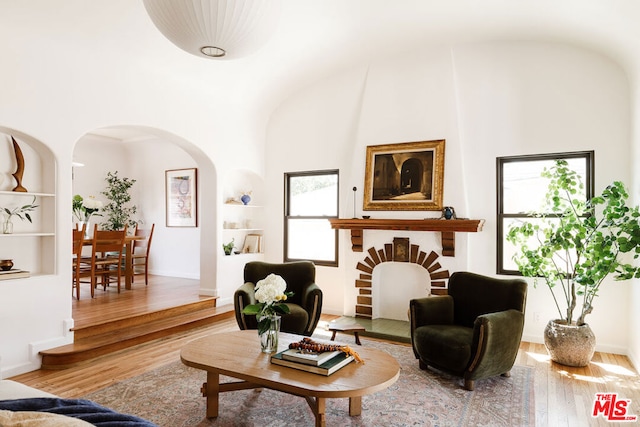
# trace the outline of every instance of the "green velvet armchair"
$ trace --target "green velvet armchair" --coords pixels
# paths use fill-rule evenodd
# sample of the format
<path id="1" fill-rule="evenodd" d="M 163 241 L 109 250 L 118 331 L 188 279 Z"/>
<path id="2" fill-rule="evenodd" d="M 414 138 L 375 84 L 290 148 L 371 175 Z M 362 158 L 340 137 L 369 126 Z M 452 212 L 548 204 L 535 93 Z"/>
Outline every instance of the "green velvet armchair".
<path id="1" fill-rule="evenodd" d="M 522 336 L 527 289 L 527 283 L 522 279 L 498 279 L 467 272 L 455 272 L 449 279 L 448 295 L 414 299 L 410 301 L 411 337 L 414 353 L 422 370 L 429 366 L 463 378 L 466 390 L 474 390 L 475 381 L 497 375 L 510 376 L 510 371 L 515 361 Z"/>
<path id="2" fill-rule="evenodd" d="M 288 299 L 286 303 L 291 313 L 282 316 L 281 323 L 281 331 L 308 336 L 312 335 L 320 318 L 322 306 L 322 291 L 315 282 L 315 265 L 309 261 L 300 261 L 278 264 L 255 261 L 246 264 L 244 270 L 244 279 L 245 283 L 236 290 L 234 296 L 234 306 L 236 320 L 240 329 L 257 329 L 257 323 L 256 316 L 243 314 L 243 309 L 248 305 L 257 303 L 254 290 L 257 282 L 263 279 L 272 273 L 281 276 L 287 284 L 286 292 L 293 292 L 293 296 Z"/>

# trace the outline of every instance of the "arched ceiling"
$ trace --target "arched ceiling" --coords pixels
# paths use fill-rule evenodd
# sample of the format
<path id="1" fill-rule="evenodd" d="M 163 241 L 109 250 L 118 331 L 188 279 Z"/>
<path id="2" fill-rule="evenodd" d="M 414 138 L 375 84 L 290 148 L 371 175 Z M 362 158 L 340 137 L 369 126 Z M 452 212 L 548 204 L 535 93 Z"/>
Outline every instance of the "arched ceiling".
<path id="1" fill-rule="evenodd" d="M 146 13 L 142 0 L 64 0 L 57 2 L 34 0 L 23 2 L 0 0 L 0 8 L 5 19 L 0 19 L 0 49 L 11 49 L 11 40 L 33 41 L 34 50 L 23 55 L 40 55 L 43 65 L 50 61 L 64 61 L 68 56 L 81 57 L 110 76 L 126 82 L 128 74 L 158 76 L 196 88 L 213 101 L 223 99 L 226 107 L 242 109 L 268 117 L 272 110 L 294 92 L 322 78 L 346 69 L 425 47 L 496 41 L 539 41 L 565 43 L 583 47 L 611 57 L 631 74 L 635 73 L 636 59 L 640 57 L 640 2 L 634 0 L 282 0 L 282 13 L 276 33 L 260 51 L 245 58 L 223 62 L 195 57 L 174 46 L 157 30 Z"/>

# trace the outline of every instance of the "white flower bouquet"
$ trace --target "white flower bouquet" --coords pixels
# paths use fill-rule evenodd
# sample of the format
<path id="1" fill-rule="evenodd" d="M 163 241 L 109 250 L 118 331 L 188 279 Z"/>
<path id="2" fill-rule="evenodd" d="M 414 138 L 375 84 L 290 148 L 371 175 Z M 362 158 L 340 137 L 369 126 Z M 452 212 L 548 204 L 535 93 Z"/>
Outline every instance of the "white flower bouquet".
<path id="1" fill-rule="evenodd" d="M 269 274 L 267 277 L 257 282 L 255 290 L 255 296 L 258 303 L 249 305 L 244 308 L 243 313 L 250 315 L 256 315 L 258 322 L 258 333 L 263 333 L 270 328 L 270 317 L 279 314 L 288 314 L 290 311 L 288 306 L 284 302 L 294 294 L 291 292 L 286 292 L 286 282 L 281 276 L 274 274 Z"/>
<path id="2" fill-rule="evenodd" d="M 92 215 L 102 216 L 97 212 L 103 207 L 103 203 L 92 196 L 85 198 L 79 195 L 74 195 L 72 203 L 72 207 L 74 215 L 79 221 L 88 221 Z"/>

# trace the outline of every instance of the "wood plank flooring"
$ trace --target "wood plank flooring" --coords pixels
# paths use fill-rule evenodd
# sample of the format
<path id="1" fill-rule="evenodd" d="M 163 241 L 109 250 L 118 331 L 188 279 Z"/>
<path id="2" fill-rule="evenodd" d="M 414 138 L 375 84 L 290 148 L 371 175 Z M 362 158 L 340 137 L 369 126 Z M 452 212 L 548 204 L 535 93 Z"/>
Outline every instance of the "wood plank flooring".
<path id="1" fill-rule="evenodd" d="M 89 291 L 85 286 L 81 290 L 81 300 L 72 299 L 72 310 L 76 328 L 78 328 L 91 324 L 107 322 L 177 306 L 183 304 L 210 299 L 211 297 L 199 295 L 200 280 L 149 275 L 149 285 L 144 285 L 144 278 L 137 276 L 131 290 L 122 289 L 119 295 L 114 287 L 108 287 L 105 292 L 100 286 L 95 290 L 95 298 L 91 298 Z"/>
<path id="2" fill-rule="evenodd" d="M 597 352 L 589 366 L 584 368 L 573 368 L 555 364 L 549 361 L 546 350 L 542 344 L 522 342 L 516 363 L 533 367 L 534 371 L 536 426 L 611 426 L 616 424 L 606 421 L 601 417 L 595 419 L 590 417 L 596 392 L 618 393 L 620 398 L 631 399 L 629 414 L 640 415 L 640 379 L 637 371 L 626 356 Z M 178 333 L 105 356 L 72 368 L 61 370 L 39 370 L 16 376 L 11 379 L 66 398 L 79 397 L 117 382 L 143 373 L 179 359 L 180 350 L 186 342 L 209 334 L 238 330 L 235 318 L 226 316 L 213 324 Z M 321 320 L 325 324 L 339 316 L 323 315 Z M 89 306 L 93 307 L 102 305 L 92 301 Z M 109 310 L 101 308 L 105 316 Z M 220 307 L 222 311 L 230 307 Z"/>

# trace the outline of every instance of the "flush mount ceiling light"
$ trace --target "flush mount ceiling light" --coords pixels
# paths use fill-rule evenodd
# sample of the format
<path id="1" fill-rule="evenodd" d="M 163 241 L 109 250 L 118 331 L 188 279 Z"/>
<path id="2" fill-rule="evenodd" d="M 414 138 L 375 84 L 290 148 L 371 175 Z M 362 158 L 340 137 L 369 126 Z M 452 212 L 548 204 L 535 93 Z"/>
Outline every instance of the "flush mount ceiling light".
<path id="1" fill-rule="evenodd" d="M 275 29 L 280 9 L 280 0 L 144 0 L 145 7 L 152 21 L 164 36 L 181 49 L 200 57 L 231 59 L 245 56 L 261 47 L 268 39 Z"/>

